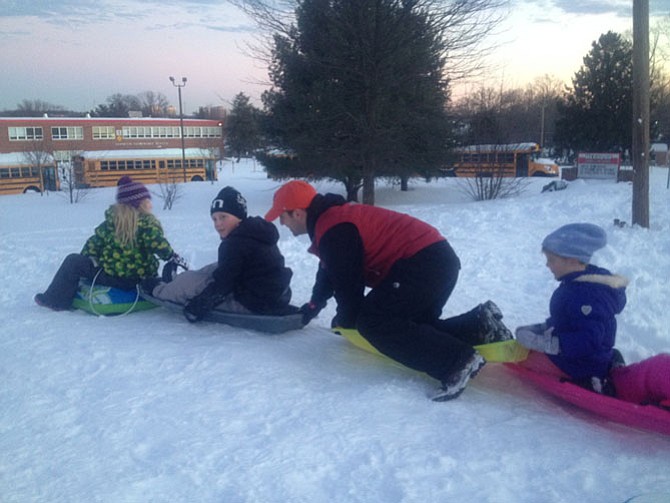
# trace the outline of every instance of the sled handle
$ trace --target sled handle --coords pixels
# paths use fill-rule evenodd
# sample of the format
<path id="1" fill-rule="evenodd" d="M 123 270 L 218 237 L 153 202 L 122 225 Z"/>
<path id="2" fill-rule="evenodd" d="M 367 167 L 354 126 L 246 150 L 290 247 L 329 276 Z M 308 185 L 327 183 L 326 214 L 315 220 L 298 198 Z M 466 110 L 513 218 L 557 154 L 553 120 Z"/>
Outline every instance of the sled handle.
<path id="1" fill-rule="evenodd" d="M 99 269 L 92 280 L 91 285 L 89 289 L 88 296 L 88 300 L 91 310 L 95 315 L 100 316 L 105 316 L 104 314 L 100 313 L 95 309 L 94 304 L 92 300 L 93 296 L 93 291 L 96 281 L 98 277 L 102 271 L 102 269 Z M 134 309 L 140 298 L 140 294 L 139 285 L 136 284 L 135 287 L 136 292 L 135 299 L 131 306 L 124 312 L 117 315 L 118 316 L 124 316 L 130 313 Z"/>
<path id="2" fill-rule="evenodd" d="M 497 342 L 473 346 L 489 363 L 516 362 L 522 361 L 527 358 L 529 350 L 520 344 L 515 339 Z M 336 327 L 331 330 L 337 334 L 341 335 L 354 345 L 370 353 L 384 356 L 373 346 L 355 329 Z"/>

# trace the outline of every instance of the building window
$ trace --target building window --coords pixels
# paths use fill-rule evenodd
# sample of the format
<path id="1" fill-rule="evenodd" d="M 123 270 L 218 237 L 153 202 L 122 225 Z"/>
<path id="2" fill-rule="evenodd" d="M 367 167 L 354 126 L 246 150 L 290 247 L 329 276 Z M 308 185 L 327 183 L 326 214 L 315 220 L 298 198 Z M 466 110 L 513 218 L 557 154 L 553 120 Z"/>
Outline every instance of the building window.
<path id="1" fill-rule="evenodd" d="M 127 126 L 123 128 L 123 136 L 126 138 L 150 138 L 154 137 L 152 132 L 152 127 L 136 126 Z M 159 133 L 156 130 L 156 135 Z"/>
<path id="2" fill-rule="evenodd" d="M 112 126 L 93 126 L 92 131 L 93 140 L 112 140 L 116 138 L 115 132 L 115 128 Z"/>
<path id="3" fill-rule="evenodd" d="M 83 139 L 83 127 L 51 127 L 52 140 L 79 140 Z"/>
<path id="4" fill-rule="evenodd" d="M 201 127 L 189 126 L 184 128 L 184 133 L 186 138 L 197 138 L 202 137 L 201 131 Z"/>
<path id="5" fill-rule="evenodd" d="M 211 138 L 220 138 L 222 134 L 221 129 L 222 128 L 216 127 L 208 127 L 204 128 L 206 132 L 206 137 Z"/>
<path id="6" fill-rule="evenodd" d="M 43 138 L 43 127 L 9 127 L 9 137 L 10 141 L 19 141 L 42 140 Z"/>

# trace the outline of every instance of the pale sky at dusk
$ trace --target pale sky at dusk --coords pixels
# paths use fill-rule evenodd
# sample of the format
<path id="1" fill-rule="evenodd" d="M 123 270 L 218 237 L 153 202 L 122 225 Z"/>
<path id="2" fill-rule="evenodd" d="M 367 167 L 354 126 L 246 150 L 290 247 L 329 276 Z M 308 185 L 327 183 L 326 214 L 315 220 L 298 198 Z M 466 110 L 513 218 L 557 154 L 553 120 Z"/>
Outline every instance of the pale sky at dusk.
<path id="1" fill-rule="evenodd" d="M 38 99 L 75 110 L 92 109 L 114 93 L 135 94 L 148 90 L 163 93 L 176 107 L 177 92 L 168 79 L 171 74 L 179 81 L 184 75 L 189 81 L 183 90 L 184 110 L 189 114 L 204 105 L 228 105 L 237 92 L 245 92 L 256 104 L 265 87 L 258 82 L 267 80 L 267 70 L 245 53 L 246 42 L 253 41 L 254 24 L 235 8 L 218 0 L 0 0 L 0 67 L 3 73 L 0 96 L 0 109 L 13 109 L 23 99 Z M 512 0 L 508 17 L 499 28 L 495 43 L 498 47 L 486 81 L 496 86 L 519 87 L 536 77 L 549 74 L 568 81 L 579 68 L 593 41 L 610 29 L 621 33 L 632 29 L 632 0 Z M 670 0 L 650 1 L 651 16 L 669 16 Z"/>

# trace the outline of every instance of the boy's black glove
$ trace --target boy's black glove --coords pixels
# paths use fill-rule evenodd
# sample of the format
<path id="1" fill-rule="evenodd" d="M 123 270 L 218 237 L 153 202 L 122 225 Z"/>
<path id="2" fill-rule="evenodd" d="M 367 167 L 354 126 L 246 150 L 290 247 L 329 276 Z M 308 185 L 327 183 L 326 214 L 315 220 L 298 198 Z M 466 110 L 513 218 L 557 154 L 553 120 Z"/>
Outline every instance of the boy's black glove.
<path id="1" fill-rule="evenodd" d="M 206 314 L 212 310 L 215 306 L 219 304 L 224 300 L 225 296 L 215 291 L 211 286 L 207 287 L 199 294 L 187 302 L 184 308 L 184 315 L 189 322 L 196 322 L 202 320 Z"/>
<path id="2" fill-rule="evenodd" d="M 210 311 L 213 306 L 210 307 L 210 302 L 208 302 L 208 299 L 197 296 L 192 299 L 188 301 L 184 308 L 184 314 L 186 318 L 189 322 L 195 322 L 200 321 L 204 317 L 206 313 Z"/>
<path id="3" fill-rule="evenodd" d="M 166 283 L 172 281 L 177 274 L 177 271 L 180 266 L 183 270 L 188 270 L 188 265 L 185 259 L 173 252 L 173 255 L 168 259 L 163 267 L 162 274 L 162 281 Z"/>
<path id="4" fill-rule="evenodd" d="M 316 303 L 311 301 L 304 304 L 299 308 L 299 311 L 302 315 L 302 322 L 303 326 L 307 325 L 311 320 L 315 318 L 324 307 L 325 307 L 326 303 Z"/>

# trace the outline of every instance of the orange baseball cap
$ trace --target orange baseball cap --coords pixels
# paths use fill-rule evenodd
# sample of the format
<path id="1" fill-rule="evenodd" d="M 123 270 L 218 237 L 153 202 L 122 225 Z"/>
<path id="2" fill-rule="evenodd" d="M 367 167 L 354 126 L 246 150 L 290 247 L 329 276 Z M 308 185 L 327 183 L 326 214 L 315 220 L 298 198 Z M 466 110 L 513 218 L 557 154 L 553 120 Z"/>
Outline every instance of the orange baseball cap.
<path id="1" fill-rule="evenodd" d="M 301 180 L 293 180 L 283 185 L 275 192 L 271 209 L 266 213 L 265 218 L 268 221 L 272 221 L 278 218 L 283 212 L 298 209 L 307 209 L 317 193 L 313 186 L 306 182 Z"/>

